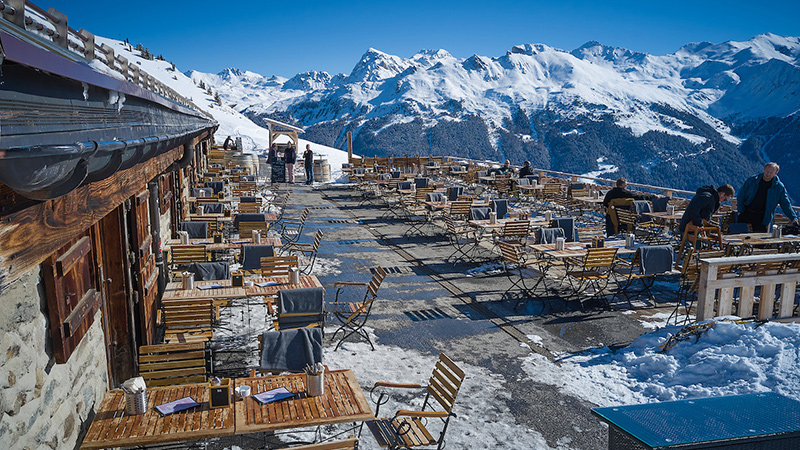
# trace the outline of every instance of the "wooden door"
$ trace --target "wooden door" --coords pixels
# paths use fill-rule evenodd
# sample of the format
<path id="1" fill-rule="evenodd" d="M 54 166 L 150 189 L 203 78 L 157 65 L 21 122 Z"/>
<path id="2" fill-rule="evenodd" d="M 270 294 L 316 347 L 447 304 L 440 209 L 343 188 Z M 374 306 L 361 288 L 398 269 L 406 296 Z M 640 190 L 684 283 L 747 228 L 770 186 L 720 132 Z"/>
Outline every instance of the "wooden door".
<path id="1" fill-rule="evenodd" d="M 116 387 L 136 374 L 137 351 L 135 325 L 133 319 L 133 306 L 131 286 L 128 273 L 126 243 L 125 234 L 127 230 L 124 221 L 124 204 L 99 221 L 96 241 L 101 243 L 98 253 L 98 266 L 102 274 L 101 281 L 103 300 L 105 345 L 108 360 L 109 386 Z"/>
<path id="2" fill-rule="evenodd" d="M 141 338 L 141 345 L 152 345 L 156 343 L 156 323 L 158 280 L 159 273 L 155 260 L 155 256 L 152 250 L 152 237 L 150 229 L 149 210 L 149 190 L 144 190 L 133 198 L 131 202 L 130 221 L 131 226 L 130 233 L 130 244 L 133 262 L 132 267 L 136 296 L 138 300 L 139 322 L 139 331 Z"/>

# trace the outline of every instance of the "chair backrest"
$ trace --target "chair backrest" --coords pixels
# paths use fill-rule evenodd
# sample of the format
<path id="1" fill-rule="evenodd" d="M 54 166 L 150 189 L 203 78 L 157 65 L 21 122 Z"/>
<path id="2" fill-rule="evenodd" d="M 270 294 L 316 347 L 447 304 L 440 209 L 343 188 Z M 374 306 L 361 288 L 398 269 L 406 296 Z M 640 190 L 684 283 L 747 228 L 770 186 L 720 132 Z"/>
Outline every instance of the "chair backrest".
<path id="1" fill-rule="evenodd" d="M 519 178 L 517 181 L 517 185 L 526 186 L 530 185 L 530 179 L 526 178 Z"/>
<path id="2" fill-rule="evenodd" d="M 276 331 L 268 331 L 259 336 L 260 358 L 259 369 L 264 372 L 281 372 L 285 371 L 300 372 L 308 365 L 313 365 L 322 361 L 322 345 L 323 335 L 321 328 L 299 328 Z"/>
<path id="3" fill-rule="evenodd" d="M 471 206 L 471 201 L 455 201 L 450 204 L 450 210 L 449 212 L 450 216 L 454 216 L 465 217 L 469 215 Z"/>
<path id="4" fill-rule="evenodd" d="M 226 280 L 230 278 L 229 266 L 227 262 L 193 262 L 188 266 L 187 271 L 195 274 L 194 281 L 219 280 Z"/>
<path id="5" fill-rule="evenodd" d="M 428 188 L 430 184 L 430 180 L 431 179 L 422 177 L 423 178 L 415 178 L 414 181 L 415 185 L 417 189 L 422 188 Z"/>
<path id="6" fill-rule="evenodd" d="M 139 347 L 139 376 L 143 377 L 148 387 L 203 382 L 207 381 L 207 369 L 205 343 L 173 343 L 171 344 L 148 345 Z"/>
<path id="7" fill-rule="evenodd" d="M 291 267 L 298 268 L 298 257 L 294 255 L 289 256 L 261 257 L 261 274 L 266 277 L 289 276 Z"/>
<path id="8" fill-rule="evenodd" d="M 310 288 L 282 289 L 278 293 L 278 313 L 275 325 L 276 329 L 282 330 L 312 326 L 322 326 L 324 319 L 324 288 L 320 287 Z"/>
<path id="9" fill-rule="evenodd" d="M 590 241 L 595 238 L 601 238 L 605 236 L 605 228 L 597 226 L 590 227 L 581 227 L 575 228 L 578 236 L 578 241 L 585 242 Z"/>
<path id="10" fill-rule="evenodd" d="M 258 203 L 249 203 L 251 202 L 244 203 L 240 202 L 238 206 L 238 213 L 261 213 L 261 205 Z"/>
<path id="11" fill-rule="evenodd" d="M 561 183 L 545 183 L 543 190 L 543 194 L 545 199 L 552 199 L 561 193 Z"/>
<path id="12" fill-rule="evenodd" d="M 181 231 L 186 231 L 191 239 L 206 238 L 208 237 L 208 223 L 204 221 L 187 221 L 181 223 Z"/>
<path id="13" fill-rule="evenodd" d="M 433 192 L 435 188 L 417 188 L 415 192 L 415 198 L 416 202 L 423 202 L 427 201 L 427 195 Z"/>
<path id="14" fill-rule="evenodd" d="M 542 244 L 551 244 L 555 243 L 558 237 L 565 237 L 563 228 L 541 228 L 536 230 L 536 239 L 537 243 Z"/>
<path id="15" fill-rule="evenodd" d="M 207 261 L 206 245 L 188 245 L 172 245 L 170 249 L 172 264 L 181 266 L 196 262 L 203 262 Z"/>
<path id="16" fill-rule="evenodd" d="M 206 203 L 201 206 L 203 206 L 204 214 L 222 214 L 224 209 L 224 204 L 217 202 L 212 202 L 210 203 Z"/>
<path id="17" fill-rule="evenodd" d="M 194 197 L 211 197 L 213 194 L 213 189 L 209 188 L 193 188 L 192 191 Z"/>
<path id="18" fill-rule="evenodd" d="M 518 220 L 516 221 L 510 221 L 505 223 L 502 229 L 501 234 L 502 238 L 520 238 L 529 236 L 530 220 Z"/>
<path id="19" fill-rule="evenodd" d="M 636 226 L 636 218 L 635 214 L 631 211 L 623 207 L 612 207 L 616 213 L 617 219 L 619 225 L 624 225 L 629 233 L 634 233 Z"/>
<path id="20" fill-rule="evenodd" d="M 365 299 L 369 297 L 375 298 L 377 295 L 378 290 L 387 274 L 384 268 L 379 266 L 375 268 L 372 279 L 370 281 L 367 287 L 367 291 Z"/>
<path id="21" fill-rule="evenodd" d="M 589 248 L 583 260 L 583 269 L 590 269 L 607 268 L 613 265 L 618 248 L 608 248 L 604 247 L 602 248 Z"/>
<path id="22" fill-rule="evenodd" d="M 575 219 L 572 217 L 559 217 L 552 219 L 552 226 L 556 228 L 562 228 L 564 231 L 564 235 L 566 242 L 574 242 L 575 238 Z"/>
<path id="23" fill-rule="evenodd" d="M 452 186 L 450 187 L 449 187 L 447 192 L 448 198 L 448 200 L 452 201 L 456 201 L 460 198 L 458 197 L 463 194 L 463 190 L 464 190 L 462 186 Z"/>
<path id="24" fill-rule="evenodd" d="M 508 215 L 508 200 L 504 199 L 496 199 L 492 201 L 492 207 L 497 216 L 498 220 L 504 218 Z"/>
<path id="25" fill-rule="evenodd" d="M 272 245 L 242 245 L 241 258 L 242 270 L 252 271 L 261 269 L 261 257 L 274 257 L 275 255 L 274 249 Z"/>
<path id="26" fill-rule="evenodd" d="M 489 218 L 490 207 L 470 207 L 470 220 L 485 220 Z"/>
<path id="27" fill-rule="evenodd" d="M 642 275 L 654 275 L 666 273 L 671 271 L 673 264 L 673 250 L 671 245 L 655 245 L 653 246 L 644 246 L 637 249 L 639 269 Z"/>
<path id="28" fill-rule="evenodd" d="M 523 259 L 521 253 L 520 246 L 508 242 L 500 241 L 499 244 L 504 261 L 506 263 L 506 267 L 513 265 L 519 267 L 523 264 Z"/>
<path id="29" fill-rule="evenodd" d="M 443 193 L 439 192 L 433 192 L 427 194 L 427 201 L 432 202 L 441 202 L 443 201 L 445 197 Z"/>
<path id="30" fill-rule="evenodd" d="M 320 247 L 322 238 L 323 238 L 324 234 L 321 229 L 316 231 L 315 236 L 312 246 L 312 250 L 315 252 L 318 251 L 319 247 Z"/>
<path id="31" fill-rule="evenodd" d="M 261 204 L 263 200 L 259 197 L 251 196 L 241 196 L 239 200 L 241 204 L 242 203 L 256 203 Z"/>
<path id="32" fill-rule="evenodd" d="M 249 238 L 254 230 L 259 231 L 262 236 L 266 236 L 268 232 L 269 226 L 269 222 L 256 222 L 240 221 L 238 225 L 239 235 L 242 238 Z"/>
<path id="33" fill-rule="evenodd" d="M 458 393 L 465 377 L 464 371 L 457 366 L 452 360 L 442 353 L 437 362 L 428 383 L 425 404 L 429 404 L 429 398 L 434 398 L 448 414 L 451 413 Z"/>

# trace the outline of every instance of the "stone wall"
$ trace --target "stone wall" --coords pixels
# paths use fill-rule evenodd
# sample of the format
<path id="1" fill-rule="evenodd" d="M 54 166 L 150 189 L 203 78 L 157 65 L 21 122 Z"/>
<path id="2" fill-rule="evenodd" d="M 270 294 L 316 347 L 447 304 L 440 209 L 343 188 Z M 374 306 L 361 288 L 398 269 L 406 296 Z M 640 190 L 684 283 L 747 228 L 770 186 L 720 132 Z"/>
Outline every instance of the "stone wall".
<path id="1" fill-rule="evenodd" d="M 57 364 L 49 354 L 51 345 L 47 328 L 48 320 L 39 269 L 37 268 L 16 281 L 0 298 L 0 449 L 77 449 L 81 429 L 88 426 L 87 419 L 102 399 L 107 389 L 108 379 L 101 313 L 97 312 L 92 326 L 66 364 Z"/>

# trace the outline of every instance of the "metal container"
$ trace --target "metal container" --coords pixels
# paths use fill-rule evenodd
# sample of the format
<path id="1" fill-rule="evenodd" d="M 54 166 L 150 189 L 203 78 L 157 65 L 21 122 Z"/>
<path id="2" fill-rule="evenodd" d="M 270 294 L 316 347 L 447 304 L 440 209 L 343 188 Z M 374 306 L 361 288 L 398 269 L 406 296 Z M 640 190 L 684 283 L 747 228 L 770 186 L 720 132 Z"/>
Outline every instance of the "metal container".
<path id="1" fill-rule="evenodd" d="M 546 222 L 550 222 L 552 219 L 552 212 L 550 211 L 546 211 L 544 217 Z"/>
<path id="2" fill-rule="evenodd" d="M 146 391 L 143 391 L 132 393 L 124 391 L 125 399 L 125 414 L 130 415 L 135 415 L 144 414 L 147 409 L 147 396 Z"/>
<path id="3" fill-rule="evenodd" d="M 565 244 L 565 238 L 561 237 L 557 237 L 556 240 L 556 250 L 560 251 L 564 250 Z"/>
<path id="4" fill-rule="evenodd" d="M 626 237 L 625 246 L 627 249 L 631 249 L 634 247 L 635 241 L 635 235 L 633 234 L 627 234 Z"/>
<path id="5" fill-rule="evenodd" d="M 254 244 L 260 244 L 261 240 L 261 235 L 259 230 L 252 230 L 252 240 Z"/>
<path id="6" fill-rule="evenodd" d="M 296 285 L 300 283 L 300 276 L 299 269 L 293 266 L 290 270 L 290 284 L 292 284 Z"/>
<path id="7" fill-rule="evenodd" d="M 309 396 L 320 396 L 324 395 L 324 374 L 312 375 L 307 374 L 306 378 L 307 378 L 306 382 L 307 392 Z"/>
<path id="8" fill-rule="evenodd" d="M 668 215 L 674 215 L 675 213 L 675 206 L 673 205 L 667 205 L 667 211 Z"/>
<path id="9" fill-rule="evenodd" d="M 184 290 L 193 290 L 194 288 L 194 275 L 196 274 L 189 272 L 183 272 L 182 275 L 182 286 Z"/>
<path id="10" fill-rule="evenodd" d="M 781 238 L 782 236 L 782 227 L 773 225 L 772 232 L 772 237 L 775 238 Z"/>
<path id="11" fill-rule="evenodd" d="M 182 244 L 186 245 L 190 244 L 190 239 L 187 231 L 181 231 L 179 232 L 181 243 Z"/>
<path id="12" fill-rule="evenodd" d="M 497 214 L 494 212 L 490 212 L 489 215 L 489 223 L 492 224 L 496 224 L 497 220 Z"/>

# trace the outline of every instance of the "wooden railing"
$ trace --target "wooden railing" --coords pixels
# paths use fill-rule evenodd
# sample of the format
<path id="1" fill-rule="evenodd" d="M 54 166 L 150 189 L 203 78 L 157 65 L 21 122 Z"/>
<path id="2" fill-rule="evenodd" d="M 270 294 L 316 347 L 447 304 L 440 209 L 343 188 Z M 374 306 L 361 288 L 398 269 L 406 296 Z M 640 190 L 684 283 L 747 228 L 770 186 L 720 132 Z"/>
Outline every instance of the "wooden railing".
<path id="1" fill-rule="evenodd" d="M 68 56 L 70 51 L 77 56 L 89 61 L 96 60 L 101 61 L 110 69 L 119 73 L 126 81 L 134 83 L 147 90 L 190 108 L 200 111 L 191 101 L 139 68 L 136 64 L 129 64 L 128 60 L 120 55 L 116 55 L 113 49 L 105 44 L 97 45 L 93 34 L 84 29 L 77 31 L 68 25 L 67 16 L 51 7 L 47 10 L 25 0 L 0 0 L 0 18 L 24 31 L 52 41 L 58 47 L 69 51 L 59 53 L 64 56 Z"/>
<path id="2" fill-rule="evenodd" d="M 761 320 L 784 319 L 800 319 L 795 311 L 795 298 L 797 284 L 800 280 L 800 254 L 776 254 L 700 259 L 701 263 L 698 294 L 697 321 L 734 314 L 743 318 L 749 318 L 753 316 L 757 288 L 759 288 L 758 312 L 754 316 Z M 776 299 L 776 294 L 780 290 L 780 297 Z"/>

